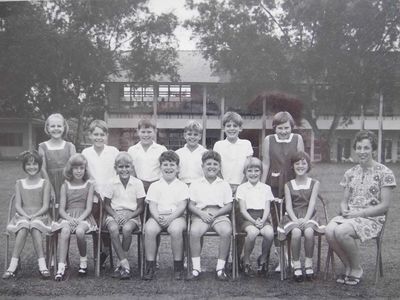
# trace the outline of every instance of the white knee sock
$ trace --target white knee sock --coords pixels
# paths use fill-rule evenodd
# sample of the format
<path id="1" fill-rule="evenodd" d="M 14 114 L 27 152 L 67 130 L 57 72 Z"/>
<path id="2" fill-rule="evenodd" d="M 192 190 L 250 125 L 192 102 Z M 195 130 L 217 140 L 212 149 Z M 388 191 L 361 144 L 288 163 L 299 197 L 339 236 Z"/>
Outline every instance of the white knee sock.
<path id="1" fill-rule="evenodd" d="M 127 259 L 124 259 L 120 261 L 121 268 L 122 267 L 128 269 L 130 269 L 130 267 L 129 263 Z"/>
<path id="2" fill-rule="evenodd" d="M 12 257 L 11 260 L 8 270 L 8 271 L 12 272 L 16 272 L 14 271 L 16 270 L 18 266 L 19 258 Z"/>
<path id="3" fill-rule="evenodd" d="M 192 257 L 192 266 L 193 270 L 196 270 L 201 271 L 201 264 L 200 257 Z"/>
<path id="4" fill-rule="evenodd" d="M 65 269 L 65 265 L 66 267 L 65 263 L 58 263 L 58 272 L 60 273 L 64 273 Z"/>
<path id="5" fill-rule="evenodd" d="M 227 261 L 219 259 L 218 259 L 217 263 L 216 270 L 217 271 L 221 270 L 225 268 L 225 262 Z"/>
<path id="6" fill-rule="evenodd" d="M 87 256 L 82 257 L 81 255 L 80 260 L 80 268 L 84 268 L 83 269 L 87 268 Z"/>
<path id="7" fill-rule="evenodd" d="M 312 268 L 313 264 L 313 259 L 308 257 L 305 257 L 305 267 L 308 268 Z"/>
<path id="8" fill-rule="evenodd" d="M 294 259 L 293 262 L 293 268 L 295 269 L 297 269 L 301 268 L 301 264 L 300 260 L 295 261 Z"/>
<path id="9" fill-rule="evenodd" d="M 39 270 L 41 271 L 46 270 L 47 270 L 46 262 L 44 257 L 42 257 L 38 259 Z"/>

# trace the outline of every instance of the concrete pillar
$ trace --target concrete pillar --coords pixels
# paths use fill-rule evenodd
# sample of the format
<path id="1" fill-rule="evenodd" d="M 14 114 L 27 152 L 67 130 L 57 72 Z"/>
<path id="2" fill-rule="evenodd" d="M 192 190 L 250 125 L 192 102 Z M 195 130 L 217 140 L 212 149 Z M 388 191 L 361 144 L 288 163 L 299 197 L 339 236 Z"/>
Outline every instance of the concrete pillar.
<path id="1" fill-rule="evenodd" d="M 313 129 L 311 128 L 310 145 L 310 158 L 312 162 L 316 159 L 314 159 L 315 153 L 314 155 L 315 149 L 314 151 L 315 135 Z"/>
<path id="2" fill-rule="evenodd" d="M 158 98 L 158 86 L 159 85 L 155 84 L 153 86 L 153 113 L 152 117 L 153 121 L 156 126 L 156 128 L 158 128 L 157 123 L 158 114 L 157 110 Z M 158 134 L 156 132 L 155 137 L 155 142 L 157 142 L 157 136 Z"/>
<path id="3" fill-rule="evenodd" d="M 206 141 L 207 123 L 207 86 L 205 85 L 203 85 L 203 93 L 202 102 L 203 106 L 202 119 L 203 131 L 202 140 L 202 144 L 205 148 L 206 146 Z"/>
<path id="4" fill-rule="evenodd" d="M 220 122 L 221 124 L 220 129 L 221 127 L 220 136 L 220 140 L 223 140 L 224 138 L 223 121 L 223 117 L 225 113 L 225 99 L 226 98 L 222 97 L 221 102 L 221 107 L 220 109 L 221 111 L 220 120 L 221 118 Z"/>

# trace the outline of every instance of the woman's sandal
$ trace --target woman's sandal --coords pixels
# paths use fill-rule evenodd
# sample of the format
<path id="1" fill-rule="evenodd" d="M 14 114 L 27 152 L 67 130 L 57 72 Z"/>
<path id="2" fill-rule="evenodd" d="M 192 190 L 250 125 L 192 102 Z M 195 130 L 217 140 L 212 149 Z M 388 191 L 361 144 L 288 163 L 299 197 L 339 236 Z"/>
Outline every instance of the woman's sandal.
<path id="1" fill-rule="evenodd" d="M 337 276 L 336 279 L 336 283 L 340 284 L 344 284 L 345 282 L 348 278 L 349 277 L 345 274 L 341 274 Z"/>
<path id="2" fill-rule="evenodd" d="M 43 269 L 45 270 L 39 270 L 39 273 L 42 279 L 49 279 L 51 275 L 48 269 Z"/>
<path id="3" fill-rule="evenodd" d="M 293 276 L 295 281 L 298 282 L 302 282 L 304 278 L 303 276 L 302 269 L 300 268 L 295 268 L 294 271 Z M 301 272 L 296 272 L 296 271 L 300 271 Z M 300 273 L 301 274 L 296 274 L 296 273 Z"/>
<path id="4" fill-rule="evenodd" d="M 10 271 L 8 270 L 2 275 L 2 279 L 6 279 L 15 278 L 16 274 L 16 271 L 12 272 L 14 271 Z"/>
<path id="5" fill-rule="evenodd" d="M 349 277 L 348 275 L 346 279 L 345 278 L 344 284 L 352 286 L 354 286 L 358 285 L 361 281 L 361 277 L 358 277 L 349 275 Z"/>

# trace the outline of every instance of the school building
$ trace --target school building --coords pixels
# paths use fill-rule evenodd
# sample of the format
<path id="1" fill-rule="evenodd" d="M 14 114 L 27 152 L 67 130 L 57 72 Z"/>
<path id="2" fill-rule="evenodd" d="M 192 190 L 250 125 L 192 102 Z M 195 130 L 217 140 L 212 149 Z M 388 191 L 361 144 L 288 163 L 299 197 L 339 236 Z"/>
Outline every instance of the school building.
<path id="1" fill-rule="evenodd" d="M 133 82 L 129 77 L 128 71 L 122 69 L 119 75 L 111 77 L 106 84 L 107 99 L 105 117 L 110 129 L 109 144 L 115 146 L 121 150 L 125 150 L 138 140 L 135 130 L 140 119 L 145 118 L 153 118 L 157 125 L 158 131 L 157 140 L 168 148 L 174 150 L 184 145 L 183 128 L 189 120 L 196 120 L 204 125 L 203 144 L 208 148 L 212 148 L 214 143 L 224 137 L 221 128 L 222 117 L 226 111 L 233 110 L 238 111 L 244 119 L 243 130 L 241 134 L 241 138 L 249 139 L 253 145 L 255 155 L 261 156 L 261 150 L 262 142 L 266 134 L 272 133 L 272 116 L 262 111 L 254 113 L 254 111 L 238 110 L 235 103 L 218 96 L 217 87 L 229 81 L 229 77 L 224 74 L 218 74 L 211 69 L 209 62 L 204 59 L 199 51 L 178 51 L 179 57 L 178 71 L 180 78 L 180 82 L 171 82 L 167 77 L 159 76 L 153 82 L 146 84 Z M 362 117 L 356 113 L 351 119 L 351 124 L 340 125 L 335 132 L 330 154 L 332 161 L 345 161 L 352 160 L 352 141 L 356 132 L 363 127 L 377 132 L 379 127 L 378 116 L 378 111 L 374 107 L 366 109 L 366 115 Z M 400 104 L 398 100 L 391 99 L 390 103 L 391 107 L 386 107 L 383 119 L 383 161 L 390 162 L 397 162 L 400 158 Z M 306 149 L 314 161 L 319 161 L 321 157 L 321 141 L 317 139 L 308 121 L 304 120 L 301 125 L 295 130 L 301 133 L 305 141 Z M 319 118 L 317 125 L 322 130 L 329 130 L 334 117 L 327 114 Z"/>

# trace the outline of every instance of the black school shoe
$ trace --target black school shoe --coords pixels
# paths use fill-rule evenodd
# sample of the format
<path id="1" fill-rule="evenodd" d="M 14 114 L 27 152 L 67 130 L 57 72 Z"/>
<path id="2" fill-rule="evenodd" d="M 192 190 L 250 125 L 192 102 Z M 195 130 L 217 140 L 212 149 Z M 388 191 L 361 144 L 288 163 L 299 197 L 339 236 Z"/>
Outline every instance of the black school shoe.
<path id="1" fill-rule="evenodd" d="M 143 281 L 144 280 L 148 281 L 153 280 L 155 271 L 155 262 L 153 261 L 148 261 L 147 263 L 147 267 L 146 272 L 143 277 Z"/>

